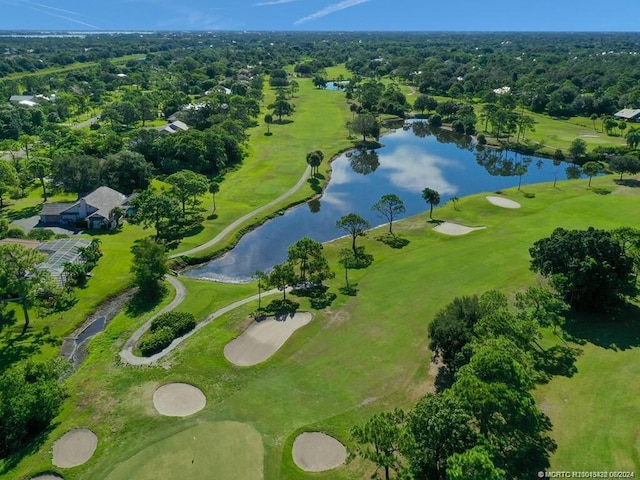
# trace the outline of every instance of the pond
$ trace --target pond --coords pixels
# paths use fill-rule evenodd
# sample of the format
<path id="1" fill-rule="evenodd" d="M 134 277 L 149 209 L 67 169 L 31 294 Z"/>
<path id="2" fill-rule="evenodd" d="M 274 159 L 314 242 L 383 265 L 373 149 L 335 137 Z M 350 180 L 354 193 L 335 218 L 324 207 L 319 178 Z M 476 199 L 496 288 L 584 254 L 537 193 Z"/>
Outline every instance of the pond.
<path id="1" fill-rule="evenodd" d="M 564 178 L 564 166 L 554 165 L 552 161 L 534 157 L 525 158 L 521 155 L 489 149 L 478 150 L 467 137 L 455 134 L 447 130 L 431 128 L 423 122 L 411 122 L 381 138 L 384 147 L 375 150 L 346 152 L 333 161 L 330 181 L 321 198 L 300 205 L 269 221 L 243 237 L 234 249 L 219 258 L 185 272 L 185 276 L 224 282 L 248 282 L 256 270 L 268 270 L 287 259 L 287 247 L 306 236 L 322 242 L 338 238 L 346 233 L 335 226 L 337 220 L 347 213 L 354 212 L 366 218 L 372 226 L 386 223 L 370 207 L 385 194 L 397 194 L 404 202 L 407 211 L 401 218 L 419 213 L 429 208 L 420 195 L 426 186 L 440 192 L 442 205 L 454 197 L 460 197 L 485 191 L 490 192 L 516 186 L 521 179 L 522 185 L 553 180 L 555 175 Z M 529 164 L 521 178 L 515 172 L 524 162 Z"/>

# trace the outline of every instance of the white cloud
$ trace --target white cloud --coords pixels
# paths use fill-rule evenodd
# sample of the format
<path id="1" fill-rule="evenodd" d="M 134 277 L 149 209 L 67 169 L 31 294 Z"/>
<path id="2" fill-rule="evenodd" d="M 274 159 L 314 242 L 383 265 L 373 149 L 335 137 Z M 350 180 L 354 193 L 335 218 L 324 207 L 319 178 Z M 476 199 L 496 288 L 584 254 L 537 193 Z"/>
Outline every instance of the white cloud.
<path id="1" fill-rule="evenodd" d="M 419 194 L 424 188 L 431 188 L 437 191 L 442 195 L 455 195 L 459 188 L 445 179 L 443 172 L 444 167 L 456 166 L 455 162 L 441 157 L 425 154 L 419 150 L 406 147 L 400 147 L 392 154 L 399 159 L 393 162 L 384 162 L 381 155 L 380 169 L 390 170 L 389 176 L 390 182 L 399 189 Z"/>
<path id="2" fill-rule="evenodd" d="M 294 22 L 295 26 L 301 24 L 316 20 L 330 14 L 364 3 L 368 2 L 370 0 L 343 0 L 341 2 L 327 6 L 327 7 L 312 14 L 308 16 L 302 18 Z"/>

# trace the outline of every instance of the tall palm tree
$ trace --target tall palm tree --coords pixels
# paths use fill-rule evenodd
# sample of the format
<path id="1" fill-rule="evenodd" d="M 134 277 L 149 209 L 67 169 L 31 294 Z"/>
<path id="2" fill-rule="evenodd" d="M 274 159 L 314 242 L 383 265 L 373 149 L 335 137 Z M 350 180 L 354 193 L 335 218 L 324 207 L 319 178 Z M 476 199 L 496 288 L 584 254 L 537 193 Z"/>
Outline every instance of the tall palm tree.
<path id="1" fill-rule="evenodd" d="M 215 196 L 219 191 L 220 187 L 218 183 L 213 181 L 211 181 L 208 188 L 209 193 L 211 193 L 213 198 L 213 212 L 217 211 L 216 210 L 216 207 Z"/>
<path id="2" fill-rule="evenodd" d="M 627 132 L 625 136 L 627 143 L 628 146 L 632 149 L 637 149 L 640 144 L 640 129 L 636 128 L 632 128 Z"/>
<path id="3" fill-rule="evenodd" d="M 422 198 L 430 204 L 430 219 L 433 219 L 432 215 L 433 207 L 438 205 L 440 202 L 440 193 L 435 190 L 429 188 L 425 188 L 422 192 Z"/>

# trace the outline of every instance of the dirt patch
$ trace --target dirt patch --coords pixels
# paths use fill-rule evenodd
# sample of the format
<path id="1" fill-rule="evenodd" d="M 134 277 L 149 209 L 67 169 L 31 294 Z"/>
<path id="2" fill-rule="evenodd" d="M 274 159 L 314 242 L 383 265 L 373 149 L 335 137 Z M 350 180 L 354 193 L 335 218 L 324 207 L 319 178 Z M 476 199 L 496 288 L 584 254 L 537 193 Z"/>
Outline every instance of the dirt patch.
<path id="1" fill-rule="evenodd" d="M 470 227 L 458 224 L 447 222 L 443 222 L 433 228 L 433 230 L 447 235 L 456 236 L 464 235 L 472 232 L 478 230 L 486 229 L 486 226 L 476 227 Z"/>
<path id="2" fill-rule="evenodd" d="M 162 415 L 176 417 L 182 417 L 191 415 L 196 413 L 204 408 L 206 404 L 206 398 L 202 391 L 195 386 L 183 383 L 169 383 L 160 387 L 154 392 L 153 399 L 154 408 Z"/>
<path id="3" fill-rule="evenodd" d="M 326 322 L 323 328 L 327 329 L 336 326 L 338 326 L 350 320 L 351 316 L 349 312 L 343 309 L 335 310 L 328 308 L 323 311 Z"/>
<path id="4" fill-rule="evenodd" d="M 326 434 L 319 432 L 305 432 L 298 436 L 294 442 L 292 452 L 294 461 L 298 467 L 305 471 L 312 472 L 319 472 L 335 468 L 345 463 L 347 458 L 347 451 L 343 444 L 336 439 Z"/>
<path id="5" fill-rule="evenodd" d="M 53 464 L 62 468 L 72 468 L 86 463 L 92 456 L 97 448 L 98 438 L 90 429 L 75 429 L 68 432 L 55 442 L 53 446 Z"/>
<path id="6" fill-rule="evenodd" d="M 504 208 L 513 209 L 517 209 L 521 207 L 521 204 L 515 201 L 507 199 L 502 197 L 489 196 L 484 197 L 492 204 Z"/>
<path id="7" fill-rule="evenodd" d="M 252 323 L 246 331 L 240 336 L 227 344 L 224 349 L 224 356 L 233 364 L 239 366 L 253 366 L 266 360 L 279 350 L 286 341 L 295 331 L 309 323 L 313 317 L 310 312 L 299 312 L 283 320 L 278 320 L 274 317 L 269 317 L 259 322 Z"/>

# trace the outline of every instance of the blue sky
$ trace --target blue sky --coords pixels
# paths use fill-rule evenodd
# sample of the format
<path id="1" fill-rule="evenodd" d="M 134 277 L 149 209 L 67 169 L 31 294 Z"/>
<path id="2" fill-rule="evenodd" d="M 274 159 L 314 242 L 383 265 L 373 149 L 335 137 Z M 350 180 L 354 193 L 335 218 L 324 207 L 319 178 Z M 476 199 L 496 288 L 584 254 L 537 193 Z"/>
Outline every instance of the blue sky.
<path id="1" fill-rule="evenodd" d="M 30 29 L 35 30 L 273 30 L 440 31 L 638 31 L 640 24 L 640 0 L 620 0 L 609 2 L 602 0 L 492 0 L 485 2 L 466 0 L 445 1 L 439 0 L 114 0 L 0 0 L 0 30 Z"/>

